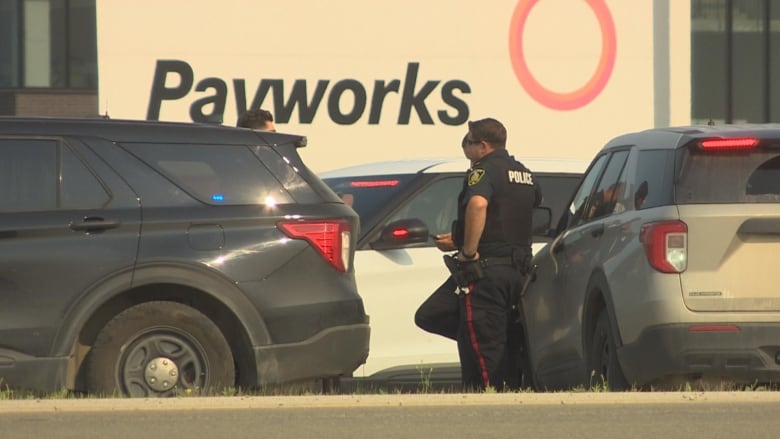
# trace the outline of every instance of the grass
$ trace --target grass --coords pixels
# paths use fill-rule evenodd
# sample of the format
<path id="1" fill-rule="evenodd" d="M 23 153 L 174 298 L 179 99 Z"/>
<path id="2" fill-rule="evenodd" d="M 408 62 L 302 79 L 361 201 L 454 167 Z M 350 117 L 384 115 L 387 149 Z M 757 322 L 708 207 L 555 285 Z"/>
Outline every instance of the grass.
<path id="1" fill-rule="evenodd" d="M 420 372 L 420 384 L 419 389 L 420 393 L 430 393 L 433 387 L 432 388 L 431 376 L 433 372 L 433 368 L 429 367 L 426 372 L 425 367 L 418 367 L 418 371 Z"/>
<path id="2" fill-rule="evenodd" d="M 43 394 L 39 392 L 28 391 L 12 389 L 6 384 L 2 378 L 0 378 L 0 400 L 23 400 L 46 399 L 66 399 L 70 397 L 71 392 L 66 389 L 62 389 L 56 392 Z"/>
<path id="3" fill-rule="evenodd" d="M 228 387 L 206 394 L 190 389 L 179 389 L 174 392 L 174 397 L 181 398 L 204 396 L 230 397 L 241 396 L 301 396 L 326 394 L 308 382 L 282 385 L 264 386 L 254 389 L 244 389 L 237 387 Z M 683 381 L 661 387 L 650 386 L 640 389 L 635 386 L 627 391 L 632 392 L 648 391 L 646 392 L 718 392 L 722 391 L 741 392 L 762 392 L 779 390 L 777 385 L 739 384 L 724 380 L 704 382 L 698 381 Z M 419 367 L 419 382 L 416 389 L 381 386 L 375 384 L 357 385 L 346 393 L 356 395 L 367 395 L 408 394 L 412 393 L 431 394 L 460 393 L 460 389 L 437 387 L 431 379 L 433 368 Z M 124 397 L 120 395 L 89 395 L 64 389 L 55 392 L 45 393 L 12 389 L 0 377 L 0 400 L 71 399 L 114 397 Z M 564 392 L 599 393 L 609 392 L 609 385 L 604 376 L 597 376 L 592 372 L 589 386 L 577 386 Z M 515 393 L 536 393 L 533 389 L 518 389 Z M 496 389 L 489 387 L 483 392 L 488 394 L 497 393 Z"/>

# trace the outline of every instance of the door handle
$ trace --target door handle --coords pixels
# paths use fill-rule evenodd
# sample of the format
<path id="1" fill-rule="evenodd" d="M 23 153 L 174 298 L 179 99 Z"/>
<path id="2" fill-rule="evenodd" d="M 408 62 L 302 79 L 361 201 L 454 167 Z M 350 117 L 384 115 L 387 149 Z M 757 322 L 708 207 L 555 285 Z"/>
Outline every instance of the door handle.
<path id="1" fill-rule="evenodd" d="M 100 231 L 119 227 L 121 221 L 117 220 L 109 220 L 98 217 L 88 217 L 79 222 L 70 222 L 70 228 L 75 231 Z"/>
<path id="2" fill-rule="evenodd" d="M 605 231 L 605 227 L 603 223 L 602 223 L 598 225 L 597 225 L 592 229 L 591 230 L 591 236 L 595 238 L 597 238 L 603 235 Z"/>

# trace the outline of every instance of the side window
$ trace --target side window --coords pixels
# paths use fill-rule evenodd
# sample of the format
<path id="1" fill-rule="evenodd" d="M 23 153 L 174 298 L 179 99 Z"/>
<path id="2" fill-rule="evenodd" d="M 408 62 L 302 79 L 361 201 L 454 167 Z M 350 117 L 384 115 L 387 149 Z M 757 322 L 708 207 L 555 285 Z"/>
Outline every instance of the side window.
<path id="1" fill-rule="evenodd" d="M 431 234 L 437 234 L 449 232 L 453 221 L 457 218 L 457 198 L 463 183 L 462 177 L 452 177 L 435 181 L 424 188 L 407 201 L 387 222 L 388 223 L 403 219 L 416 218 L 422 220 L 427 226 Z"/>
<path id="2" fill-rule="evenodd" d="M 74 154 L 70 149 L 56 140 L 20 139 L 1 139 L 0 145 L 0 211 L 39 211 L 61 209 L 97 208 L 107 203 L 110 197 L 100 182 Z"/>
<path id="3" fill-rule="evenodd" d="M 202 202 L 215 205 L 246 205 L 288 203 L 293 202 L 292 198 L 249 147 L 240 145 L 124 144 L 126 148 L 137 155 L 146 163 L 170 179 L 185 191 Z"/>
<path id="4" fill-rule="evenodd" d="M 625 206 L 618 202 L 625 197 L 622 196 L 625 191 L 625 182 L 619 179 L 627 159 L 629 151 L 625 150 L 613 153 L 608 163 L 596 189 L 592 196 L 583 218 L 583 221 L 589 221 L 615 213 L 619 213 L 625 210 Z"/>
<path id="5" fill-rule="evenodd" d="M 542 206 L 551 208 L 551 218 L 557 219 L 560 218 L 572 196 L 577 188 L 582 176 L 578 174 L 556 174 L 534 173 L 534 182 L 540 186 L 543 197 Z"/>
<path id="6" fill-rule="evenodd" d="M 13 211 L 28 211 L 51 210 L 56 208 L 57 204 L 58 173 L 57 158 L 57 142 L 53 140 L 0 139 L 0 210 L 8 212 Z"/>
<path id="7" fill-rule="evenodd" d="M 608 157 L 606 154 L 597 158 L 596 160 L 582 180 L 581 184 L 573 198 L 568 210 L 562 218 L 558 228 L 559 232 L 580 222 L 594 186 L 604 167 Z"/>
<path id="8" fill-rule="evenodd" d="M 277 151 L 270 147 L 266 146 L 252 146 L 251 148 L 268 170 L 282 185 L 298 203 L 316 203 L 321 202 L 321 197 L 316 193 L 311 184 L 300 175 L 300 170 L 289 161 L 286 157 L 282 157 Z"/>
<path id="9" fill-rule="evenodd" d="M 628 191 L 631 201 L 633 202 L 634 208 L 638 210 L 668 204 L 670 200 L 665 187 L 668 180 L 667 173 L 671 166 L 673 158 L 672 150 L 644 150 L 639 153 L 638 162 L 642 166 L 637 166 L 632 184 Z"/>
<path id="10" fill-rule="evenodd" d="M 73 153 L 68 147 L 61 147 L 62 155 L 62 164 L 60 184 L 60 207 L 64 209 L 73 209 L 96 208 L 103 206 L 109 201 L 110 197 L 100 182 L 88 169 Z"/>

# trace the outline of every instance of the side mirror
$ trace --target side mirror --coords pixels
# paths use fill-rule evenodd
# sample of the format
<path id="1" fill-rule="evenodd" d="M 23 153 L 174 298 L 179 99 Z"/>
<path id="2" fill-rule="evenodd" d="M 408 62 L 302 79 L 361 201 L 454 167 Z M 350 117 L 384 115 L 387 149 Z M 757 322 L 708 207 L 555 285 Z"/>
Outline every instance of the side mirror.
<path id="1" fill-rule="evenodd" d="M 388 249 L 401 248 L 414 244 L 425 243 L 429 241 L 429 230 L 426 224 L 421 220 L 414 218 L 395 221 L 389 224 L 383 228 L 378 239 L 374 241 L 370 244 L 371 248 L 378 250 Z"/>
<path id="2" fill-rule="evenodd" d="M 551 223 L 551 215 L 552 217 L 551 209 L 547 207 L 537 207 L 533 209 L 532 224 L 532 235 L 540 237 L 549 237 L 549 231 Z"/>

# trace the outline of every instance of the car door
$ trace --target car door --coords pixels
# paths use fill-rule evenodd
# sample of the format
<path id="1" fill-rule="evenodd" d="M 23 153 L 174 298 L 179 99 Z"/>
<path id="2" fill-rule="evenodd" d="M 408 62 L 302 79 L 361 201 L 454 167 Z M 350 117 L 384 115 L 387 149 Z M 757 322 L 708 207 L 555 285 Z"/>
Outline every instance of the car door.
<path id="1" fill-rule="evenodd" d="M 431 239 L 426 242 L 379 250 L 365 249 L 356 251 L 355 266 L 358 288 L 363 299 L 366 311 L 371 318 L 372 332 L 370 354 L 367 363 L 356 371 L 356 376 L 368 376 L 391 366 L 408 365 L 411 369 L 441 362 L 454 363 L 459 362 L 455 342 L 419 329 L 414 322 L 414 314 L 419 306 L 449 275 L 443 263 L 442 252 L 435 247 Z M 452 222 L 457 216 L 457 196 L 462 186 L 463 176 L 446 176 L 430 181 L 379 223 L 378 230 L 397 221 L 415 218 L 425 223 L 431 234 L 448 233 Z"/>
<path id="2" fill-rule="evenodd" d="M 4 347 L 37 356 L 48 355 L 54 338 L 69 306 L 87 291 L 111 275 L 124 270 L 132 270 L 136 255 L 140 223 L 140 212 L 137 197 L 112 170 L 80 142 L 54 138 L 0 137 L 0 270 L 0 338 Z M 63 355 L 67 352 L 52 352 L 53 355 Z"/>
<path id="3" fill-rule="evenodd" d="M 536 376 L 537 385 L 544 387 L 550 384 L 551 376 L 572 374 L 576 367 L 576 352 L 567 352 L 561 345 L 560 340 L 571 337 L 566 322 L 577 319 L 567 304 L 566 276 L 569 269 L 577 269 L 582 260 L 572 251 L 565 251 L 567 245 L 575 245 L 580 238 L 581 233 L 576 227 L 587 208 L 591 196 L 603 172 L 609 157 L 605 154 L 596 157 L 582 179 L 579 187 L 558 222 L 556 236 L 553 241 L 535 256 L 534 261 L 536 267 L 532 282 L 525 291 L 522 302 L 525 318 L 530 359 Z"/>
<path id="4" fill-rule="evenodd" d="M 558 292 L 556 313 L 552 325 L 553 332 L 557 334 L 556 339 L 550 347 L 550 354 L 558 364 L 559 376 L 551 380 L 552 387 L 577 385 L 582 382 L 583 363 L 585 359 L 583 351 L 582 324 L 586 290 L 592 275 L 608 256 L 602 247 L 603 242 L 612 242 L 616 228 L 609 224 L 612 213 L 621 209 L 618 203 L 621 198 L 625 184 L 619 181 L 628 156 L 628 150 L 619 150 L 605 156 L 606 165 L 596 180 L 597 182 L 591 191 L 584 187 L 582 193 L 590 193 L 587 197 L 575 198 L 575 213 L 563 234 L 552 247 L 551 252 L 559 254 L 562 262 L 562 281 L 559 285 L 562 289 Z"/>

